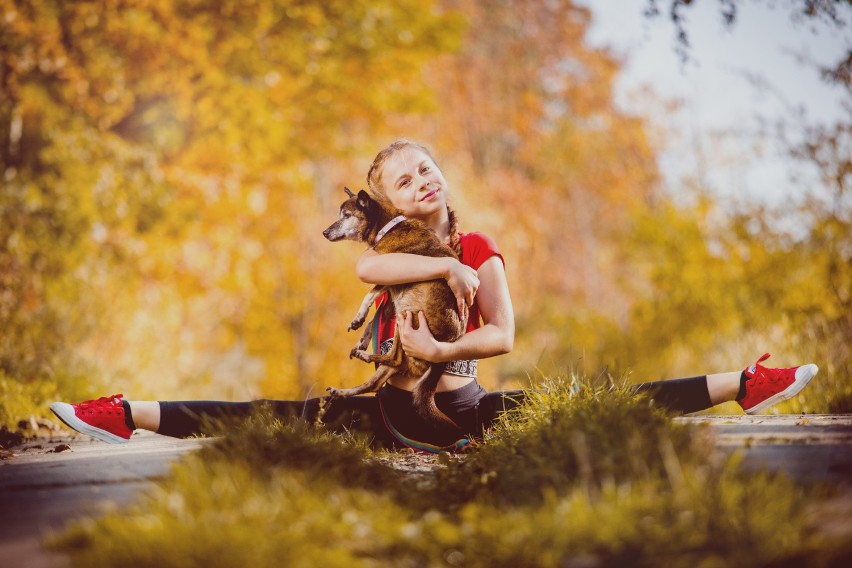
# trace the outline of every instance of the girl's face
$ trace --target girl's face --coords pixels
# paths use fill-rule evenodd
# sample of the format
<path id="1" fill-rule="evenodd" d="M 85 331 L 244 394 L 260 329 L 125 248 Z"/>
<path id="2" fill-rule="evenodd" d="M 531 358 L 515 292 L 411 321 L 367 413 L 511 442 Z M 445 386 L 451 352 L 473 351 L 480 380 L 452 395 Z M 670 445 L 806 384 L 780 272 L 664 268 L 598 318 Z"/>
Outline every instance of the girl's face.
<path id="1" fill-rule="evenodd" d="M 393 205 L 399 209 L 407 216 L 424 220 L 433 216 L 446 214 L 448 186 L 439 168 L 428 155 L 414 148 L 405 148 L 392 155 L 386 162 L 382 171 L 381 180 L 382 189 Z"/>

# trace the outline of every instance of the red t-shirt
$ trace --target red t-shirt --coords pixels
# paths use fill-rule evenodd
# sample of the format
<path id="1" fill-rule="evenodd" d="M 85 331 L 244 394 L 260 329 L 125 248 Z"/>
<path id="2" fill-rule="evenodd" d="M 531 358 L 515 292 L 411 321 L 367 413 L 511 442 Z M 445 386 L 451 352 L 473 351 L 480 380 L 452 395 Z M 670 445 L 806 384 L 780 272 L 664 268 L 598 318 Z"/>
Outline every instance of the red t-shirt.
<path id="1" fill-rule="evenodd" d="M 472 233 L 459 233 L 462 252 L 460 261 L 464 264 L 478 270 L 484 262 L 493 256 L 497 256 L 505 266 L 505 261 L 492 238 L 482 233 L 474 232 Z M 389 299 L 389 293 L 385 292 L 376 301 L 377 316 L 373 336 L 373 351 L 378 353 L 382 342 L 393 340 L 396 323 L 395 316 L 387 319 L 381 317 L 382 308 Z M 480 310 L 475 298 L 469 312 L 469 318 L 466 331 L 471 331 L 478 328 L 482 325 Z"/>

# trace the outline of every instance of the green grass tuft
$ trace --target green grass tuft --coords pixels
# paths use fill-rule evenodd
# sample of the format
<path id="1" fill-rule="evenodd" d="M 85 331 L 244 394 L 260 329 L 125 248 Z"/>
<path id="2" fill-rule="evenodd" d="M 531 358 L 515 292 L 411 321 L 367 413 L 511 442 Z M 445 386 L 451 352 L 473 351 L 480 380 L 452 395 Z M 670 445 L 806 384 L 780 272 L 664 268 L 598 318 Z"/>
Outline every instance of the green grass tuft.
<path id="1" fill-rule="evenodd" d="M 547 380 L 528 394 L 527 403 L 504 415 L 493 430 L 494 439 L 482 445 L 456 467 L 441 473 L 441 486 L 452 487 L 451 494 L 474 495 L 479 499 L 512 505 L 539 504 L 547 493 L 562 494 L 578 486 L 591 493 L 642 478 L 665 479 L 678 483 L 684 467 L 705 465 L 708 446 L 689 426 L 673 424 L 666 413 L 651 406 L 648 399 L 622 387 L 596 386 L 576 379 L 570 382 Z"/>

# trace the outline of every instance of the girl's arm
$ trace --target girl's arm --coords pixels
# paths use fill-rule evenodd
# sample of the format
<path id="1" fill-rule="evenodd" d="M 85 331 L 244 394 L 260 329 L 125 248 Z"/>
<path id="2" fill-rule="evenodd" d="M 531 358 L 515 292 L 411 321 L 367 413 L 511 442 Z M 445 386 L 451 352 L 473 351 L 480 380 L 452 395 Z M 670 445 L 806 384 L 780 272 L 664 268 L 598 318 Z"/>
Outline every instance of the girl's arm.
<path id="1" fill-rule="evenodd" d="M 409 315 L 400 324 L 402 346 L 407 355 L 433 362 L 446 362 L 458 360 L 486 358 L 510 352 L 513 348 L 515 328 L 513 310 L 504 268 L 500 258 L 493 255 L 480 266 L 478 273 L 481 285 L 477 294 L 477 303 L 484 322 L 483 326 L 467 333 L 454 343 L 438 342 L 429 331 L 423 314 Z M 419 317 L 419 329 L 413 329 L 413 317 Z"/>
<path id="2" fill-rule="evenodd" d="M 381 255 L 369 248 L 359 258 L 356 265 L 356 273 L 363 282 L 371 284 L 389 285 L 410 283 L 444 278 L 456 297 L 460 313 L 472 304 L 480 284 L 476 270 L 451 257 L 431 257 L 402 253 L 390 253 Z"/>

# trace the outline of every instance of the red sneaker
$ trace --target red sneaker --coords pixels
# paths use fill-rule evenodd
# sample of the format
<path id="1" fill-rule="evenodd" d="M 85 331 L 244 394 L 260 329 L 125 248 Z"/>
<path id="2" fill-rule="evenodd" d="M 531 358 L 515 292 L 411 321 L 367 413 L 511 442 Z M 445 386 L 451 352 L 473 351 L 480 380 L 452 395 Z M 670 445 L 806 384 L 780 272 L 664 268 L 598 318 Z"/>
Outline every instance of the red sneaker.
<path id="1" fill-rule="evenodd" d="M 79 432 L 96 438 L 105 442 L 114 444 L 127 442 L 131 436 L 132 432 L 125 423 L 125 410 L 123 406 L 122 394 L 105 397 L 76 404 L 70 404 L 62 402 L 53 402 L 49 408 L 69 427 Z"/>
<path id="2" fill-rule="evenodd" d="M 745 396 L 737 401 L 746 413 L 755 414 L 781 401 L 791 398 L 800 392 L 818 372 L 818 367 L 814 364 L 809 364 L 797 367 L 780 369 L 762 367 L 759 363 L 769 358 L 771 354 L 767 353 L 758 359 L 756 364 L 748 368 L 744 372 L 747 377 L 745 384 Z"/>

